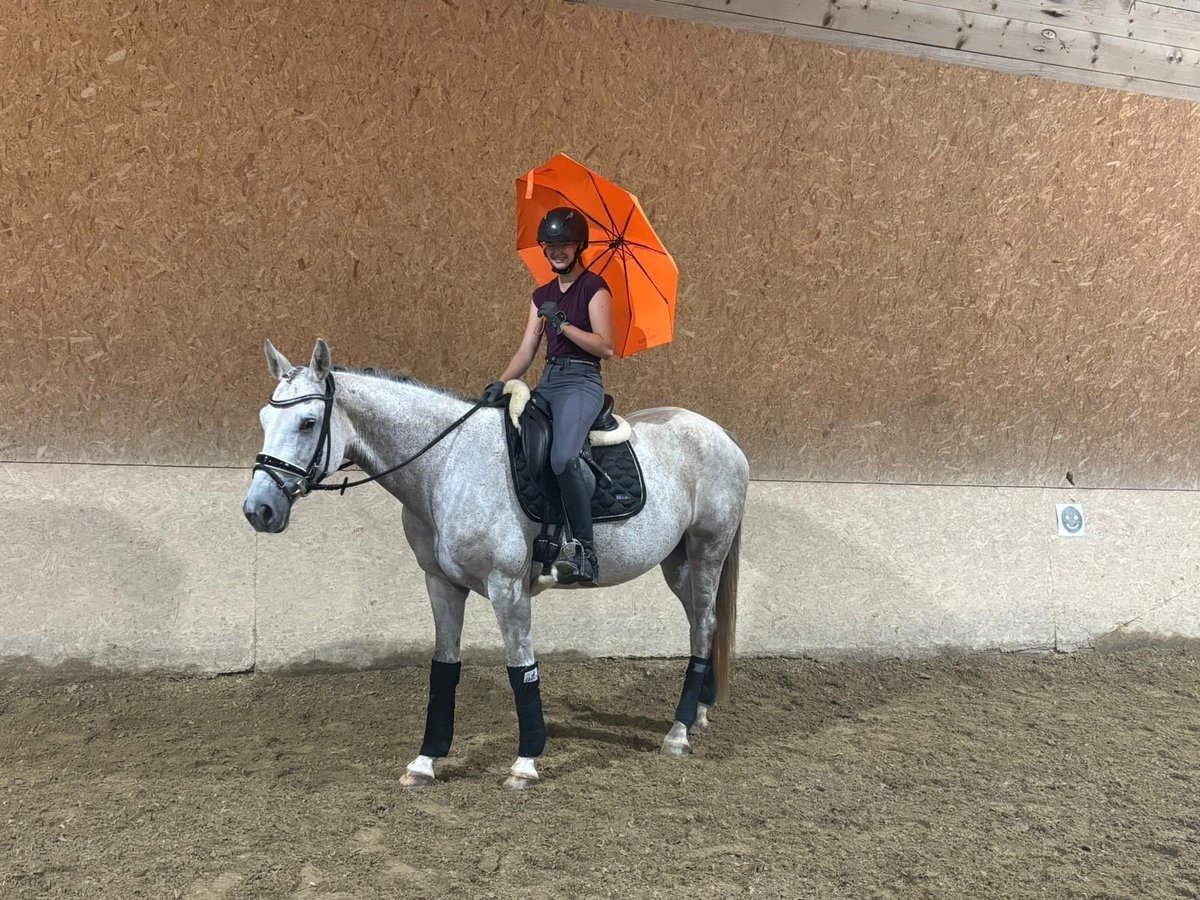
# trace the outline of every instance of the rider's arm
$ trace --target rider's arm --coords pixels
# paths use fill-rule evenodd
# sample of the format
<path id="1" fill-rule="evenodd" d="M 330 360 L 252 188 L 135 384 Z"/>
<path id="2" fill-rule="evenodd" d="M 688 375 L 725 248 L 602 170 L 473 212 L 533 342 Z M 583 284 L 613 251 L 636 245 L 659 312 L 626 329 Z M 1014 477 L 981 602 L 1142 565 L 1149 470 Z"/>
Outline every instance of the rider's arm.
<path id="1" fill-rule="evenodd" d="M 505 382 L 514 379 L 521 378 L 532 364 L 541 339 L 544 328 L 544 322 L 539 318 L 536 307 L 531 301 L 528 321 L 519 348 L 508 365 L 498 379 Z"/>
<path id="2" fill-rule="evenodd" d="M 562 334 L 578 346 L 601 359 L 609 359 L 614 355 L 613 346 L 611 310 L 611 293 L 606 289 L 599 289 L 589 301 L 588 310 L 592 328 L 591 333 L 568 323 L 564 326 Z"/>

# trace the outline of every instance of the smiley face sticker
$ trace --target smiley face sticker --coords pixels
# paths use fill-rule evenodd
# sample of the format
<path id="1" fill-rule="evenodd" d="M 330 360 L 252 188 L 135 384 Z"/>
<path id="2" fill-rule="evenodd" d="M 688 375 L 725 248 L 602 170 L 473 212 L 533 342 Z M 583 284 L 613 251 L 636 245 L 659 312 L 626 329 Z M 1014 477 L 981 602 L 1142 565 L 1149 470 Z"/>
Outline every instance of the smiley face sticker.
<path id="1" fill-rule="evenodd" d="M 1056 503 L 1058 526 L 1058 535 L 1066 537 L 1080 537 L 1085 536 L 1085 521 L 1082 506 L 1077 503 Z"/>

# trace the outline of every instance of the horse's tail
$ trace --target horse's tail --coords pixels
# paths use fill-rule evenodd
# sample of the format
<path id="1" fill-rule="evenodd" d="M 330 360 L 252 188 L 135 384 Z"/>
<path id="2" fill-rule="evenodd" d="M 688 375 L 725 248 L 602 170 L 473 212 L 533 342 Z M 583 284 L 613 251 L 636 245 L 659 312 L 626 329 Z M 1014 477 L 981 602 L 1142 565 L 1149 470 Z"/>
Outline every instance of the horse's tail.
<path id="1" fill-rule="evenodd" d="M 716 626 L 712 644 L 712 660 L 718 698 L 727 698 L 729 694 L 729 684 L 734 662 L 737 610 L 737 599 L 742 525 L 740 521 L 722 567 L 716 598 Z"/>

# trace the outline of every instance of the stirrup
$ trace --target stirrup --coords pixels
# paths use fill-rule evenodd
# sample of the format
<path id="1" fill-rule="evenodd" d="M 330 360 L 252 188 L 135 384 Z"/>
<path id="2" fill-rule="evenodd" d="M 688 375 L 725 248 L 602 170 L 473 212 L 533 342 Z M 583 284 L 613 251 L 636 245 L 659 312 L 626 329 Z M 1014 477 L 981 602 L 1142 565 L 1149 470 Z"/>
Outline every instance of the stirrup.
<path id="1" fill-rule="evenodd" d="M 578 567 L 576 563 L 582 552 L 582 544 L 577 539 L 564 540 L 560 546 L 558 556 L 551 566 L 556 579 L 560 583 L 572 583 L 564 580 L 578 575 Z"/>
<path id="2" fill-rule="evenodd" d="M 564 543 L 562 549 L 562 556 L 554 564 L 556 580 L 561 584 L 592 583 L 598 576 L 598 564 L 595 558 L 594 551 L 589 554 L 579 540 L 573 539 Z"/>

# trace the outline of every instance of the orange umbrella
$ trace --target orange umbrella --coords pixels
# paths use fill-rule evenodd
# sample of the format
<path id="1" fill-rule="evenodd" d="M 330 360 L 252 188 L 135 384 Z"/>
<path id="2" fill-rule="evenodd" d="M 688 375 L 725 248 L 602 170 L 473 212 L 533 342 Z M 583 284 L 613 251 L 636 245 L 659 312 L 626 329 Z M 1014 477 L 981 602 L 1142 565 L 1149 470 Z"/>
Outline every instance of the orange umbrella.
<path id="1" fill-rule="evenodd" d="M 537 241 L 538 225 L 545 214 L 554 207 L 569 206 L 578 210 L 590 221 L 589 245 L 582 258 L 588 269 L 604 277 L 613 296 L 612 310 L 615 355 L 620 358 L 672 341 L 678 273 L 676 264 L 654 232 L 637 198 L 562 153 L 517 179 L 517 251 L 540 285 L 549 282 L 555 275 Z"/>

